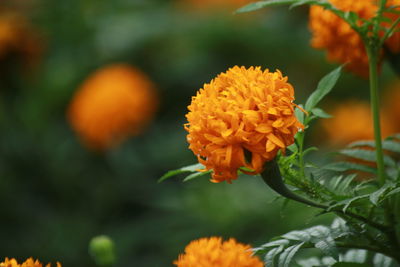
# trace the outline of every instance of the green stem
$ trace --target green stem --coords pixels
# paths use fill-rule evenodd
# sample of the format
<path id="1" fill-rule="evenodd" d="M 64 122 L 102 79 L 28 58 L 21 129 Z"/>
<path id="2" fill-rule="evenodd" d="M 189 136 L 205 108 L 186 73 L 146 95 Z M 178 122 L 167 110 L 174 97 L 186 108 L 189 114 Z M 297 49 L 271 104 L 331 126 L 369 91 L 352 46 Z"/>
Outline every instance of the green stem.
<path id="1" fill-rule="evenodd" d="M 375 146 L 378 174 L 378 179 L 381 186 L 385 183 L 386 178 L 383 154 L 382 145 L 381 129 L 380 124 L 379 107 L 378 84 L 378 58 L 380 50 L 380 47 L 375 45 L 372 43 L 366 43 L 366 48 L 369 60 L 370 88 L 370 96 L 371 104 L 373 119 L 374 132 Z"/>
<path id="2" fill-rule="evenodd" d="M 304 130 L 300 132 L 299 133 L 298 141 L 299 149 L 299 160 L 300 174 L 302 175 L 302 179 L 306 178 L 305 177 L 305 167 L 303 151 L 304 151 L 304 139 L 305 133 L 304 135 Z"/>
<path id="3" fill-rule="evenodd" d="M 286 198 L 308 205 L 313 207 L 320 208 L 325 210 L 329 210 L 329 207 L 329 206 L 312 201 L 304 198 L 294 193 L 288 189 L 284 183 L 280 172 L 279 167 L 275 160 L 265 163 L 265 170 L 261 174 L 261 176 L 267 185 L 276 192 Z M 344 212 L 340 209 L 333 209 L 329 211 L 339 214 L 343 214 L 363 222 L 380 231 L 386 233 L 388 232 L 388 228 L 384 225 L 377 223 L 357 214 L 350 212 L 351 211 Z"/>

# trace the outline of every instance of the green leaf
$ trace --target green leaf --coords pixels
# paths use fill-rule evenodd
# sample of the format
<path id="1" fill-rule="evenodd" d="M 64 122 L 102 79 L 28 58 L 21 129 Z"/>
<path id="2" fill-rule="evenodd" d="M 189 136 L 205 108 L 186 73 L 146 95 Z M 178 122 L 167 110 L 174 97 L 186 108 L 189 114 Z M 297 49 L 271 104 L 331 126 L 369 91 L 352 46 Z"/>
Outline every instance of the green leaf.
<path id="1" fill-rule="evenodd" d="M 339 151 L 340 154 L 350 157 L 370 162 L 376 162 L 376 152 L 374 151 L 362 149 L 344 149 Z M 390 157 L 386 155 L 384 155 L 384 163 L 388 166 L 393 167 L 397 166 L 394 160 Z"/>
<path id="2" fill-rule="evenodd" d="M 332 89 L 338 80 L 340 76 L 342 68 L 342 66 L 340 66 L 322 78 L 319 82 L 317 88 L 309 97 L 306 102 L 305 107 L 306 111 L 311 111 Z"/>
<path id="3" fill-rule="evenodd" d="M 332 257 L 336 260 L 339 260 L 339 253 L 337 248 L 336 247 L 334 239 L 330 237 L 327 237 L 329 238 L 320 241 L 315 244 L 315 247 L 319 249 L 325 254 Z"/>
<path id="4" fill-rule="evenodd" d="M 336 203 L 336 204 L 331 205 L 328 209 L 328 211 L 333 210 L 338 207 L 343 206 L 342 210 L 345 214 L 347 210 L 353 202 L 360 200 L 364 198 L 368 198 L 369 196 L 369 194 L 364 194 L 366 195 L 357 196 L 352 198 L 346 199 Z"/>
<path id="5" fill-rule="evenodd" d="M 307 242 L 311 239 L 311 235 L 306 231 L 292 231 L 288 233 L 283 235 L 282 237 L 286 239 L 298 241 L 302 241 Z"/>
<path id="6" fill-rule="evenodd" d="M 384 150 L 386 150 L 397 153 L 400 153 L 400 143 L 392 140 L 391 139 L 387 139 L 382 142 L 382 146 Z M 347 146 L 352 148 L 355 147 L 368 147 L 375 148 L 375 142 L 373 141 L 366 141 L 362 140 L 364 141 L 357 141 L 350 144 Z"/>
<path id="7" fill-rule="evenodd" d="M 189 175 L 184 178 L 183 182 L 186 182 L 203 176 L 210 174 L 213 171 L 209 170 L 208 171 L 198 172 L 193 173 Z"/>
<path id="8" fill-rule="evenodd" d="M 182 173 L 191 172 L 197 172 L 197 170 L 202 169 L 204 169 L 204 165 L 198 163 L 196 164 L 195 164 L 183 167 L 179 169 L 169 171 L 161 177 L 158 181 L 158 183 L 162 182 L 167 179 Z"/>
<path id="9" fill-rule="evenodd" d="M 305 115 L 303 111 L 300 109 L 296 107 L 295 110 L 295 115 L 296 117 L 299 121 L 300 122 L 303 124 L 304 124 L 304 119 Z M 302 105 L 298 105 L 301 107 L 302 107 Z"/>
<path id="10" fill-rule="evenodd" d="M 334 162 L 336 163 L 331 163 L 324 166 L 323 165 L 323 169 L 334 171 L 341 172 L 352 170 L 356 170 L 370 173 L 375 174 L 377 173 L 377 170 L 374 168 L 360 164 L 349 162 Z"/>
<path id="11" fill-rule="evenodd" d="M 333 263 L 332 267 L 371 267 L 371 265 L 364 263 L 359 263 L 343 262 L 338 262 L 334 264 Z"/>
<path id="12" fill-rule="evenodd" d="M 387 183 L 384 185 L 379 189 L 371 194 L 370 197 L 369 196 L 371 202 L 376 206 L 377 206 L 380 201 L 381 197 L 384 196 L 384 195 L 389 188 L 393 187 L 393 184 L 389 183 Z"/>
<path id="13" fill-rule="evenodd" d="M 272 6 L 282 5 L 286 5 L 295 4 L 300 2 L 304 2 L 304 4 L 307 4 L 309 2 L 319 2 L 317 1 L 310 1 L 290 0 L 266 0 L 264 1 L 260 1 L 248 4 L 243 7 L 239 8 L 236 12 L 237 13 L 242 13 L 254 11 L 267 7 Z"/>
<path id="14" fill-rule="evenodd" d="M 392 265 L 393 261 L 392 259 L 382 254 L 378 253 L 374 255 L 373 261 L 374 267 L 390 267 Z"/>
<path id="15" fill-rule="evenodd" d="M 318 117 L 321 118 L 330 118 L 333 116 L 327 113 L 323 110 L 319 108 L 314 108 L 311 110 L 312 114 L 313 114 Z"/>
<path id="16" fill-rule="evenodd" d="M 396 187 L 396 188 L 390 191 L 385 195 L 384 199 L 385 199 L 390 196 L 396 194 L 400 192 L 400 187 Z"/>
<path id="17" fill-rule="evenodd" d="M 341 258 L 341 261 L 345 262 L 358 263 L 363 263 L 365 262 L 367 258 L 367 254 L 366 250 L 355 249 L 351 249 L 347 251 L 346 252 Z"/>
<path id="18" fill-rule="evenodd" d="M 303 242 L 296 245 L 291 246 L 285 249 L 282 253 L 279 258 L 279 262 L 278 266 L 287 267 L 289 267 L 292 260 L 297 251 L 304 245 L 304 242 Z"/>
<path id="19" fill-rule="evenodd" d="M 268 266 L 274 267 L 275 266 L 274 261 L 275 263 L 275 257 L 281 253 L 284 249 L 283 245 L 278 247 L 274 248 L 269 251 L 266 255 L 264 259 L 265 263 L 269 265 Z"/>

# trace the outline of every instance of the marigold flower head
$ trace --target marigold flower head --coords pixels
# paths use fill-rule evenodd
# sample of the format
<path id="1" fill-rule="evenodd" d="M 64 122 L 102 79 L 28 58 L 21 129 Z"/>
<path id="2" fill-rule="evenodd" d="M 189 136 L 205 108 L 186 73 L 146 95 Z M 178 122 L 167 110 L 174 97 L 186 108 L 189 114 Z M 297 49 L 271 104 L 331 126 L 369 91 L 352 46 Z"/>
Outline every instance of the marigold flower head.
<path id="1" fill-rule="evenodd" d="M 142 72 L 128 65 L 122 64 L 114 64 L 105 67 L 98 70 L 87 79 L 76 93 L 69 107 L 68 116 L 71 125 L 78 134 L 85 145 L 96 150 L 101 150 L 113 147 L 128 137 L 139 133 L 152 117 L 155 111 L 157 103 L 153 84 Z"/>
<path id="2" fill-rule="evenodd" d="M 245 167 L 253 170 L 248 174 L 257 174 L 262 171 L 264 163 L 273 159 L 279 151 L 284 152 L 286 147 L 294 142 L 294 136 L 303 125 L 298 121 L 294 114 L 294 90 L 292 86 L 279 70 L 271 73 L 268 69 L 264 71 L 259 67 L 252 67 L 248 68 L 235 66 L 216 78 L 199 90 L 188 107 L 189 112 L 186 116 L 189 122 L 184 127 L 188 132 L 187 140 L 190 148 L 207 170 L 213 169 L 212 182 L 230 181 L 237 178 L 237 172 L 240 167 Z"/>
<path id="3" fill-rule="evenodd" d="M 174 264 L 179 267 L 197 267 L 201 266 L 214 267 L 263 267 L 264 265 L 258 257 L 252 255 L 251 246 L 236 242 L 236 240 L 232 238 L 227 241 L 223 241 L 221 237 L 211 237 L 209 238 L 202 238 L 191 242 L 185 249 L 185 253 L 180 255 L 179 256 L 178 260 L 174 261 Z"/>
<path id="4" fill-rule="evenodd" d="M 355 100 L 351 100 L 336 106 L 330 113 L 333 115 L 333 118 L 323 120 L 321 123 L 324 130 L 326 139 L 332 144 L 338 146 L 342 146 L 358 140 L 372 140 L 374 137 L 373 122 L 372 115 L 369 103 Z M 386 113 L 381 112 L 381 124 L 382 136 L 385 137 L 393 133 L 394 130 Z"/>
<path id="5" fill-rule="evenodd" d="M 311 46 L 315 48 L 326 50 L 328 60 L 339 63 L 347 63 L 346 68 L 351 71 L 364 77 L 368 77 L 368 57 L 363 43 L 361 38 L 347 23 L 332 12 L 319 6 L 311 6 L 310 11 L 309 26 L 311 30 L 312 34 Z M 355 12 L 361 19 L 371 19 L 375 14 L 377 10 L 376 0 L 329 0 L 335 7 L 341 10 Z"/>
<path id="6" fill-rule="evenodd" d="M 12 258 L 12 259 L 5 258 L 5 261 L 0 263 L 0 267 L 42 267 L 42 262 L 41 264 L 38 260 L 34 260 L 31 258 L 27 259 L 26 261 L 20 264 L 18 263 L 16 259 Z M 61 264 L 57 262 L 56 265 L 57 267 L 61 267 Z M 51 264 L 47 264 L 46 267 L 51 267 Z"/>

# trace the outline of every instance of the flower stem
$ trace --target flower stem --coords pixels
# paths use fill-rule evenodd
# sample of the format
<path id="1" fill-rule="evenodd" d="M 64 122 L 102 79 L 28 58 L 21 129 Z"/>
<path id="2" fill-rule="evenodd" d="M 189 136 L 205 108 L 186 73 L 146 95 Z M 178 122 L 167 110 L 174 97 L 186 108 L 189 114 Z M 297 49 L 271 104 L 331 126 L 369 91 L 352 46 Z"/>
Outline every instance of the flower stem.
<path id="1" fill-rule="evenodd" d="M 265 170 L 260 174 L 266 184 L 277 193 L 282 196 L 289 199 L 308 205 L 314 207 L 323 209 L 327 211 L 331 211 L 336 213 L 345 215 L 357 220 L 361 221 L 387 234 L 388 230 L 386 226 L 375 222 L 368 219 L 360 215 L 353 213 L 349 211 L 344 212 L 342 209 L 333 209 L 329 210 L 329 206 L 306 199 L 294 193 L 287 188 L 283 181 L 280 171 L 279 167 L 275 160 L 265 163 Z"/>
<path id="2" fill-rule="evenodd" d="M 374 132 L 375 146 L 378 174 L 378 178 L 380 185 L 384 185 L 386 177 L 384 163 L 381 132 L 379 110 L 378 82 L 378 58 L 380 50 L 380 47 L 375 45 L 371 42 L 372 43 L 366 43 L 366 48 L 369 60 L 370 88 L 370 96 L 371 104 L 373 119 Z"/>

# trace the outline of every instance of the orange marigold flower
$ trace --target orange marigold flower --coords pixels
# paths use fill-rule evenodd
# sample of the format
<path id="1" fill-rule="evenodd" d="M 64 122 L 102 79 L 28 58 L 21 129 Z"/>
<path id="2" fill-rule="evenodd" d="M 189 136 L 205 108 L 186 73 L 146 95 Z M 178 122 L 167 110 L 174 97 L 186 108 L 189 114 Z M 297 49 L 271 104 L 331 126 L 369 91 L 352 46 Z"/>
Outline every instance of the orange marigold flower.
<path id="1" fill-rule="evenodd" d="M 5 261 L 0 263 L 0 267 L 42 267 L 42 263 L 40 263 L 37 259 L 36 261 L 31 258 L 28 259 L 24 262 L 20 264 L 18 264 L 17 259 L 16 261 L 13 257 L 12 259 L 5 258 Z M 59 267 L 61 267 L 61 264 L 57 262 L 56 266 Z M 51 264 L 47 264 L 46 267 L 51 267 Z"/>
<path id="2" fill-rule="evenodd" d="M 338 146 L 342 146 L 358 140 L 372 140 L 374 137 L 373 122 L 371 110 L 369 104 L 365 102 L 355 100 L 342 103 L 329 112 L 333 115 L 333 118 L 322 120 L 322 126 L 326 134 L 325 136 L 331 144 Z M 382 136 L 384 137 L 388 136 L 394 132 L 394 130 L 386 113 L 381 112 L 381 124 Z"/>
<path id="3" fill-rule="evenodd" d="M 260 66 L 248 68 L 235 66 L 216 78 L 199 90 L 188 107 L 189 112 L 186 116 L 189 122 L 184 127 L 189 133 L 187 137 L 190 148 L 207 170 L 213 169 L 212 182 L 229 181 L 237 178 L 237 172 L 240 167 L 244 167 L 254 170 L 248 174 L 257 174 L 262 171 L 264 163 L 273 159 L 280 150 L 284 152 L 286 147 L 294 142 L 294 136 L 303 125 L 297 120 L 294 114 L 294 90 L 292 86 L 279 70 L 275 72 L 262 71 Z"/>
<path id="4" fill-rule="evenodd" d="M 142 72 L 128 65 L 122 64 L 114 64 L 105 67 L 97 71 L 88 78 L 82 85 L 75 95 L 69 108 L 68 115 L 69 120 L 73 128 L 79 135 L 84 144 L 93 149 L 100 150 L 111 148 L 122 141 L 129 136 L 138 134 L 152 117 L 156 108 L 157 101 L 153 84 Z"/>
<path id="5" fill-rule="evenodd" d="M 174 264 L 179 267 L 196 267 L 200 266 L 215 267 L 263 267 L 264 265 L 258 257 L 252 255 L 251 246 L 236 242 L 236 240 L 232 238 L 227 241 L 223 241 L 221 237 L 211 237 L 209 238 L 202 238 L 191 242 L 185 249 L 185 253 L 180 255 L 179 256 L 178 260 L 174 261 Z"/>
<path id="6" fill-rule="evenodd" d="M 348 63 L 346 66 L 347 69 L 364 77 L 368 77 L 368 59 L 364 45 L 360 37 L 347 23 L 332 12 L 319 6 L 311 6 L 309 24 L 312 34 L 311 44 L 314 48 L 326 50 L 328 60 L 340 63 Z M 376 0 L 329 0 L 335 7 L 341 10 L 355 12 L 361 19 L 371 19 L 375 14 L 377 10 Z"/>

